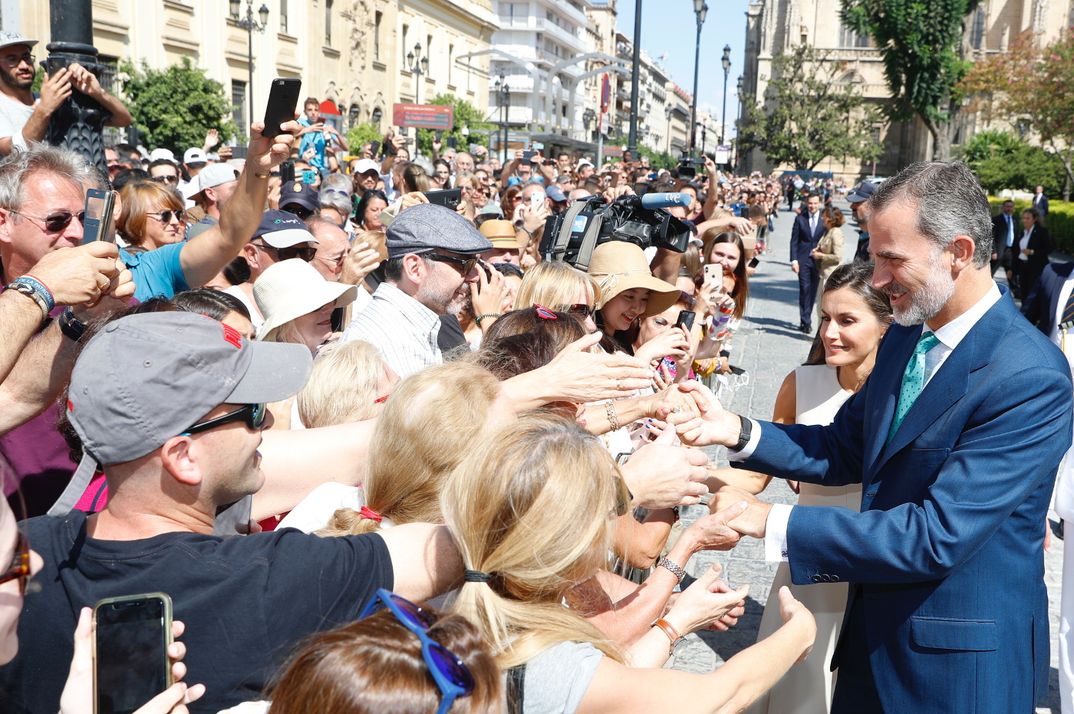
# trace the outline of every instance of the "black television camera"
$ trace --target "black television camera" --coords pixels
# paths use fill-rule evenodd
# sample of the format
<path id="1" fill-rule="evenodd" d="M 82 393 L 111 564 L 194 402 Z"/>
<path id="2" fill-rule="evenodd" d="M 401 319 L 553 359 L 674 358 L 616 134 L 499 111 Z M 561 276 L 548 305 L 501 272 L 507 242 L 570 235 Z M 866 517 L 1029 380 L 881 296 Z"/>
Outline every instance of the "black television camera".
<path id="1" fill-rule="evenodd" d="M 704 167 L 704 158 L 693 158 L 684 153 L 676 167 L 675 174 L 678 178 L 691 180 L 695 178 L 698 172 L 698 167 Z"/>
<path id="2" fill-rule="evenodd" d="M 615 240 L 632 242 L 644 249 L 650 246 L 664 247 L 680 253 L 685 251 L 692 231 L 690 226 L 662 209 L 673 206 L 688 207 L 693 199 L 688 194 L 676 193 L 651 193 L 644 196 L 627 195 L 610 202 L 599 196 L 577 201 L 563 214 L 548 216 L 539 249 L 545 260 L 565 262 L 583 271 L 588 269 L 593 249 L 599 244 Z"/>

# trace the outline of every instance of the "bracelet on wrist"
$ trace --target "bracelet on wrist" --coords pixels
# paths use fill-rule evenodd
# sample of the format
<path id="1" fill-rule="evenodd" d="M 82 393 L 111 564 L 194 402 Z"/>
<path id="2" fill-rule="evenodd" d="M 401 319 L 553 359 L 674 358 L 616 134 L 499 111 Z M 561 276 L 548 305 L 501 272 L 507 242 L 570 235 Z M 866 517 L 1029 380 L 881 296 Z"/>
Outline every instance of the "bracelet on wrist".
<path id="1" fill-rule="evenodd" d="M 609 401 L 605 403 L 606 415 L 613 431 L 617 430 L 621 428 L 613 401 Z"/>
<path id="2" fill-rule="evenodd" d="M 684 638 L 665 618 L 660 618 L 652 623 L 652 627 L 659 627 L 669 639 L 673 648 L 677 644 Z"/>
<path id="3" fill-rule="evenodd" d="M 497 319 L 501 317 L 503 313 L 487 313 L 475 316 L 475 323 L 480 326 L 483 319 L 489 318 L 493 318 Z"/>
<path id="4" fill-rule="evenodd" d="M 683 567 L 672 561 L 664 555 L 657 561 L 657 567 L 662 567 L 666 569 L 674 575 L 680 584 L 687 574 Z"/>
<path id="5" fill-rule="evenodd" d="M 42 312 L 42 321 L 47 320 L 51 311 L 47 299 L 40 290 L 28 282 L 19 279 L 6 286 L 6 290 L 8 290 L 19 293 L 31 299 L 38 307 Z"/>
<path id="6" fill-rule="evenodd" d="M 43 282 L 32 275 L 27 273 L 20 277 L 15 279 L 13 283 L 20 283 L 29 285 L 34 288 L 37 293 L 44 299 L 48 307 L 48 313 L 54 308 L 56 303 L 52 291 Z"/>

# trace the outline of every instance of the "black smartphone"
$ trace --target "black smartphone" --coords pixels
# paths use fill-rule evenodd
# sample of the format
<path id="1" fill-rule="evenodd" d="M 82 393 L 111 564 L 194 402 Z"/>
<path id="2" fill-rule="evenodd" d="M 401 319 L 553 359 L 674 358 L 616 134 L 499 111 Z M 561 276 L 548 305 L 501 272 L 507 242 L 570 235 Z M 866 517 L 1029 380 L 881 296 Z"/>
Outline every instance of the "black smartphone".
<path id="1" fill-rule="evenodd" d="M 759 264 L 759 258 L 755 255 L 748 263 L 748 267 L 751 268 L 756 268 Z"/>
<path id="2" fill-rule="evenodd" d="M 532 150 L 523 151 L 522 158 L 523 161 L 528 162 L 532 161 L 533 157 L 538 153 Z"/>
<path id="3" fill-rule="evenodd" d="M 447 146 L 453 149 L 457 149 L 457 138 L 454 136 L 449 136 L 447 140 Z"/>
<path id="4" fill-rule="evenodd" d="M 283 123 L 294 120 L 301 89 L 301 79 L 295 78 L 276 78 L 272 82 L 264 120 L 265 127 L 263 135 L 273 137 L 286 133 L 280 127 Z"/>
<path id="5" fill-rule="evenodd" d="M 462 188 L 451 189 L 435 190 L 423 192 L 430 204 L 440 205 L 455 211 L 462 199 Z"/>
<path id="6" fill-rule="evenodd" d="M 84 209 L 83 232 L 83 243 L 88 243 L 96 241 L 115 242 L 114 203 L 115 205 L 116 192 L 111 190 L 89 189 L 86 193 Z"/>
<path id="7" fill-rule="evenodd" d="M 162 592 L 102 599 L 94 608 L 94 714 L 131 714 L 172 684 L 171 665 L 166 651 L 172 640 L 172 605 L 170 597 Z"/>
<path id="8" fill-rule="evenodd" d="M 675 327 L 683 327 L 688 332 L 692 329 L 696 315 L 694 311 L 686 310 L 681 310 L 676 323 Z"/>
<path id="9" fill-rule="evenodd" d="M 283 185 L 287 185 L 295 181 L 295 165 L 293 161 L 289 160 L 280 163 L 280 172 L 281 182 Z"/>

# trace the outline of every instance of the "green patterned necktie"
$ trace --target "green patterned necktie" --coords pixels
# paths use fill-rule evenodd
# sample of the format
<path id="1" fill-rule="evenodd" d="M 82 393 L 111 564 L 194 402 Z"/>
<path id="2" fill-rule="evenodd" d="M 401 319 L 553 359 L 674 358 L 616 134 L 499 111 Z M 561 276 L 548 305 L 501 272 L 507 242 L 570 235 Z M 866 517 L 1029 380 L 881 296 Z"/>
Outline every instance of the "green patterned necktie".
<path id="1" fill-rule="evenodd" d="M 926 377 L 926 353 L 940 342 L 933 332 L 928 332 L 921 336 L 905 369 L 900 390 L 898 404 L 888 437 L 889 441 L 896 432 L 910 409 L 924 388 Z"/>

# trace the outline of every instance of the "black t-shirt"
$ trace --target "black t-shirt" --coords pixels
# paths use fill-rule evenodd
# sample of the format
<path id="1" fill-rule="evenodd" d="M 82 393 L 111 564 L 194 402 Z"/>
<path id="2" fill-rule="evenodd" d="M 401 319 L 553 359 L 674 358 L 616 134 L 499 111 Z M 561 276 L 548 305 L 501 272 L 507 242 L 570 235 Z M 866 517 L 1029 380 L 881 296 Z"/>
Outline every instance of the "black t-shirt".
<path id="1" fill-rule="evenodd" d="M 0 669 L 0 712 L 56 712 L 70 664 L 73 634 L 79 610 L 106 597 L 164 591 L 172 598 L 175 618 L 185 622 L 187 682 L 206 684 L 206 695 L 189 707 L 194 712 L 212 712 L 260 697 L 266 684 L 303 637 L 355 620 L 377 588 L 393 588 L 393 571 L 386 543 L 376 534 L 325 539 L 290 529 L 240 537 L 220 537 L 186 533 L 172 533 L 135 541 L 106 541 L 86 537 L 86 514 L 76 511 L 63 518 L 39 517 L 22 524 L 32 548 L 44 558 L 44 568 L 34 579 L 41 591 L 27 595 L 18 625 L 19 647 L 17 659 Z"/>

